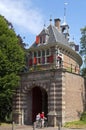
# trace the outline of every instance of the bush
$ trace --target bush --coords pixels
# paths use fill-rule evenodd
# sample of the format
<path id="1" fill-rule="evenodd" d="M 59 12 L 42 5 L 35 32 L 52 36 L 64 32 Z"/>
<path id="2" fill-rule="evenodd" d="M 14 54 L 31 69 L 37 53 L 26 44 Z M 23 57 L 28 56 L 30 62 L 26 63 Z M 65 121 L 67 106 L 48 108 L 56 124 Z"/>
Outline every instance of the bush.
<path id="1" fill-rule="evenodd" d="M 86 121 L 86 111 L 82 113 L 81 116 L 80 120 L 82 121 Z"/>
<path id="2" fill-rule="evenodd" d="M 12 112 L 8 115 L 6 115 L 5 119 L 6 123 L 12 123 Z"/>

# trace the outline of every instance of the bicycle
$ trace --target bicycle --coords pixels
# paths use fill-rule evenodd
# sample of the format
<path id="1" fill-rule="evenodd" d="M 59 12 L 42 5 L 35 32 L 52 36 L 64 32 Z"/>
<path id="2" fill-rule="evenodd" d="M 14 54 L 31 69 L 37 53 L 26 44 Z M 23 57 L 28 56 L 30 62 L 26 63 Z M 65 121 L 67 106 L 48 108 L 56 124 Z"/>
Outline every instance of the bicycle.
<path id="1" fill-rule="evenodd" d="M 42 123 L 40 118 L 39 120 L 36 121 L 36 128 L 41 128 L 42 127 Z"/>
<path id="2" fill-rule="evenodd" d="M 40 119 L 36 121 L 36 128 L 42 128 L 43 127 L 42 124 L 42 120 Z M 44 121 L 44 127 L 48 127 L 48 123 L 47 119 L 45 120 Z"/>
<path id="3" fill-rule="evenodd" d="M 48 127 L 48 122 L 46 117 L 44 120 L 44 127 Z"/>

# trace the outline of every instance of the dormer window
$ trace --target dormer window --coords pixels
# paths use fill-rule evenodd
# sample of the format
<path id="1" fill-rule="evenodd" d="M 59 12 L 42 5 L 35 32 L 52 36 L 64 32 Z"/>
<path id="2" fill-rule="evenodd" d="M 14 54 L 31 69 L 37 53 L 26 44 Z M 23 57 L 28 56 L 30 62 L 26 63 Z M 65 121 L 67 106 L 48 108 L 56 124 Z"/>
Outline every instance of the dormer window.
<path id="1" fill-rule="evenodd" d="M 43 37 L 43 42 L 44 44 L 46 40 L 46 36 L 45 35 L 41 36 Z"/>
<path id="2" fill-rule="evenodd" d="M 46 42 L 46 35 L 42 35 L 40 36 L 36 36 L 36 44 L 41 44 Z"/>
<path id="3" fill-rule="evenodd" d="M 41 36 L 40 37 L 40 44 L 45 43 L 46 39 L 46 37 L 47 36 L 43 35 Z"/>
<path id="4" fill-rule="evenodd" d="M 42 43 L 42 37 L 41 36 L 39 37 L 40 41 L 39 39 L 40 43 Z"/>

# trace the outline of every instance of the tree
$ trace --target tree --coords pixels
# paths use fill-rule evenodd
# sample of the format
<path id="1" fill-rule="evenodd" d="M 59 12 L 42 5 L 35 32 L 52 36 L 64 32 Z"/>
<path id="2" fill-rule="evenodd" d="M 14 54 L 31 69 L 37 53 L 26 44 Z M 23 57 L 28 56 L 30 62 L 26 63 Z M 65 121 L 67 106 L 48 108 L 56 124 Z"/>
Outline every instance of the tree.
<path id="1" fill-rule="evenodd" d="M 85 78 L 86 78 L 86 68 L 82 68 L 81 71 L 82 76 Z"/>
<path id="2" fill-rule="evenodd" d="M 7 116 L 9 116 L 10 113 L 12 109 L 12 97 L 14 93 L 15 88 L 19 85 L 19 80 L 20 78 L 18 74 L 22 69 L 23 67 L 24 69 L 25 63 L 25 55 L 24 48 L 20 46 L 20 42 L 18 36 L 17 37 L 15 32 L 14 32 L 12 24 L 6 20 L 3 16 L 0 16 L 0 119 L 4 121 Z"/>
<path id="3" fill-rule="evenodd" d="M 80 53 L 83 58 L 83 66 L 81 72 L 82 76 L 86 77 L 86 72 L 85 74 L 86 70 L 86 26 L 83 28 L 81 28 L 81 35 L 82 35 L 80 39 Z"/>
<path id="4" fill-rule="evenodd" d="M 82 37 L 80 39 L 80 52 L 81 56 L 85 57 L 84 58 L 84 62 L 85 64 L 84 64 L 86 68 L 86 28 L 86 27 L 85 27 L 81 29 L 81 33 Z"/>

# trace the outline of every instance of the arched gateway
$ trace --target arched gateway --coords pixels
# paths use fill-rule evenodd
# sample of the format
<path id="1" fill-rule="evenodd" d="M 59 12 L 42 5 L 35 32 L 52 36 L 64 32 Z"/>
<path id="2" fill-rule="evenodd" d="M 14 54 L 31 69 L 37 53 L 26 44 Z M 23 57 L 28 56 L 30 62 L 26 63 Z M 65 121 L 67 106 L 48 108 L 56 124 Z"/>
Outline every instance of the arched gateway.
<path id="1" fill-rule="evenodd" d="M 57 70 L 57 71 L 53 70 L 49 71 L 48 70 L 46 71 L 42 71 L 32 72 L 29 74 L 30 73 L 21 74 L 21 86 L 17 89 L 16 94 L 13 101 L 13 119 L 16 123 L 21 124 L 32 124 L 35 120 L 36 114 L 43 111 L 45 112 L 45 116 L 48 118 L 48 122 L 52 125 L 54 124 L 54 119 L 55 117 L 57 121 L 57 114 L 59 111 L 59 120 L 62 120 L 62 115 L 61 113 L 62 109 L 62 105 L 61 103 L 59 104 L 59 99 L 61 99 L 60 101 L 62 101 L 62 90 L 63 92 L 62 87 L 62 71 Z M 55 96 L 59 94 L 59 97 L 57 97 Z M 55 78 L 56 76 L 56 79 L 52 79 Z M 58 73 L 56 72 L 58 71 Z M 59 109 L 60 107 L 61 109 Z"/>
<path id="2" fill-rule="evenodd" d="M 36 78 L 37 76 L 37 72 L 36 74 L 32 74 L 31 76 L 31 73 L 29 77 L 29 74 L 27 78 L 27 75 L 23 75 L 23 77 L 21 76 L 22 77 L 21 82 L 21 86 L 16 90 L 16 94 L 14 98 L 13 103 L 15 104 L 14 107 L 13 111 L 14 115 L 13 117 L 16 122 L 16 123 L 21 124 L 32 124 L 35 120 L 36 116 L 40 111 L 40 114 L 43 110 L 45 113 L 46 118 L 48 114 L 48 88 L 49 86 L 48 81 L 44 80 L 43 83 L 41 80 L 37 82 L 37 78 L 36 81 L 32 79 L 34 78 L 32 77 Z M 32 76 L 33 75 L 35 76 Z"/>
<path id="3" fill-rule="evenodd" d="M 44 28 L 41 32 L 36 38 L 36 40 L 28 50 L 27 59 L 27 71 L 20 74 L 21 79 L 20 84 L 20 85 L 16 91 L 16 93 L 13 100 L 13 120 L 18 124 L 32 124 L 35 120 L 36 114 L 40 112 L 44 111 L 48 119 L 48 124 L 52 126 L 56 126 L 60 121 L 63 124 L 68 121 L 71 121 L 79 119 L 78 113 L 83 111 L 84 107 L 83 109 L 85 103 L 83 101 L 85 93 L 84 94 L 85 90 L 84 80 L 79 74 L 80 67 L 82 64 L 82 59 L 78 53 L 76 51 L 76 45 L 74 42 L 70 42 L 68 41 L 69 31 L 68 33 L 69 25 L 65 24 L 60 25 L 60 19 L 56 19 L 55 22 L 55 26 L 51 25 L 51 24 L 46 28 Z"/>
<path id="4" fill-rule="evenodd" d="M 47 116 L 48 112 L 48 101 L 47 103 L 48 99 L 47 101 L 48 96 L 46 90 L 45 90 L 42 88 L 38 87 L 34 87 L 33 89 L 32 87 L 32 122 L 34 122 L 36 118 L 36 116 L 37 114 L 42 112 L 43 110 L 45 112 L 45 116 Z"/>

